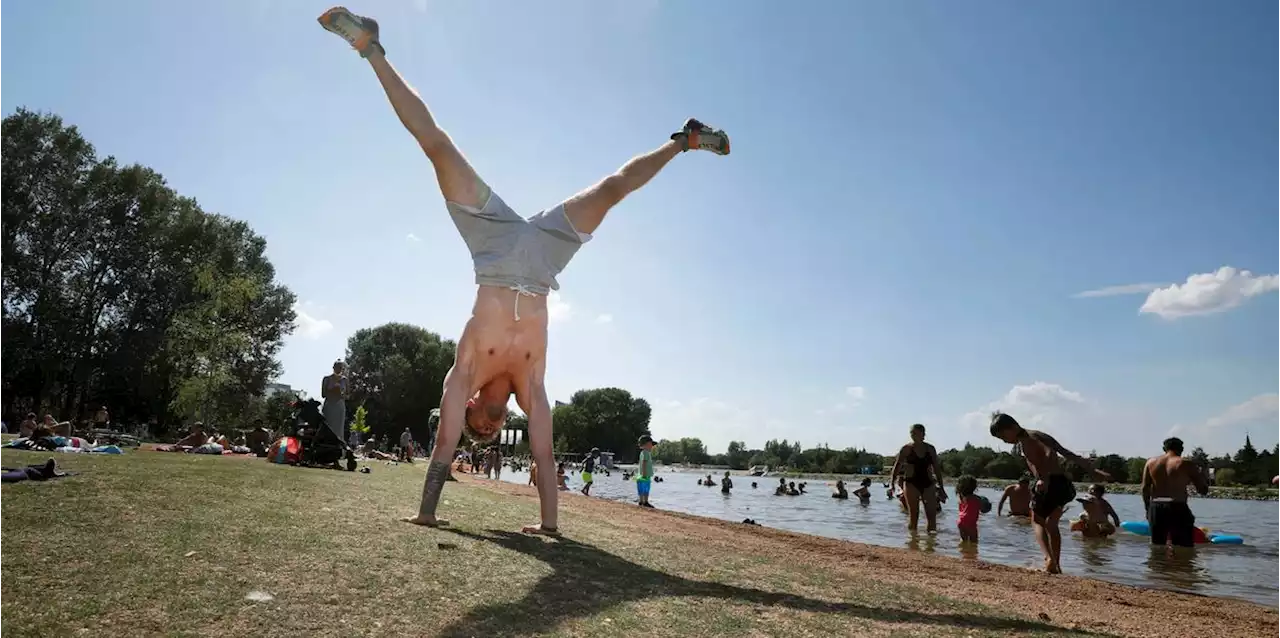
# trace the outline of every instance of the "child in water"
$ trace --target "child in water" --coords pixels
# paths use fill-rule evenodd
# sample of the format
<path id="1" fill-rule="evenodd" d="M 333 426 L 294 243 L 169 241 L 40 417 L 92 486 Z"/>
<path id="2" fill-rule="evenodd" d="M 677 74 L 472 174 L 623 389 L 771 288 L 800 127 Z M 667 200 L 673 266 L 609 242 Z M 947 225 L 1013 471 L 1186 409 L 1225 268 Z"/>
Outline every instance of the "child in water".
<path id="1" fill-rule="evenodd" d="M 956 482 L 956 492 L 959 503 L 959 515 L 957 526 L 962 542 L 977 543 L 979 539 L 977 522 L 982 508 L 982 500 L 975 494 L 977 487 L 976 478 L 970 475 L 963 475 Z"/>
<path id="2" fill-rule="evenodd" d="M 730 476 L 730 472 L 726 471 L 722 480 L 721 481 L 721 490 L 722 494 L 729 494 L 733 486 Z"/>
<path id="3" fill-rule="evenodd" d="M 861 486 L 852 493 L 857 496 L 862 504 L 869 504 L 871 497 L 870 487 L 871 483 L 871 479 L 865 478 L 861 481 Z"/>
<path id="4" fill-rule="evenodd" d="M 832 498 L 844 500 L 849 498 L 849 495 L 846 489 L 845 483 L 841 480 L 837 480 L 835 487 L 835 491 L 832 495 Z"/>
<path id="5" fill-rule="evenodd" d="M 557 469 L 557 479 L 558 489 L 561 491 L 568 491 L 567 480 L 565 472 L 565 462 L 559 462 Z"/>
<path id="6" fill-rule="evenodd" d="M 1102 538 L 1115 533 L 1120 521 L 1115 511 L 1109 502 L 1104 499 L 1105 487 L 1100 484 L 1094 484 L 1089 487 L 1087 496 L 1076 499 L 1082 504 L 1084 510 L 1080 515 L 1078 519 L 1080 530 L 1084 536 Z M 1076 529 L 1078 525 L 1072 525 L 1072 530 Z"/>

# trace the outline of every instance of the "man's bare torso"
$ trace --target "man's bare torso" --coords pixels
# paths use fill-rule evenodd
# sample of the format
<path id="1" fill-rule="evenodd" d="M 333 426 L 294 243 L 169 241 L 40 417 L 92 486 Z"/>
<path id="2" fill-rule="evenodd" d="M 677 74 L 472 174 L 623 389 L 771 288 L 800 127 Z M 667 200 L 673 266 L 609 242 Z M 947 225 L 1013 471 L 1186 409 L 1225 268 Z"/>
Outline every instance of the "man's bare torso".
<path id="1" fill-rule="evenodd" d="M 1006 489 L 1006 495 L 1008 499 L 1009 508 L 1011 513 L 1017 515 L 1025 515 L 1029 513 L 1031 497 L 1031 490 L 1029 486 L 1013 485 Z"/>
<path id="2" fill-rule="evenodd" d="M 1151 489 L 1150 498 L 1159 498 L 1170 499 L 1176 502 L 1187 502 L 1187 487 L 1194 482 L 1193 472 L 1198 473 L 1198 468 L 1181 457 L 1170 454 L 1165 454 L 1148 460 L 1144 471 L 1148 474 Z"/>
<path id="3" fill-rule="evenodd" d="M 488 286 L 479 286 L 472 316 L 467 323 L 458 344 L 457 367 L 471 379 L 470 395 L 488 384 L 508 376 L 521 408 L 526 410 L 531 384 L 542 382 L 545 369 L 548 315 L 546 297 L 523 295 L 513 290 Z"/>
<path id="4" fill-rule="evenodd" d="M 1046 479 L 1051 475 L 1064 473 L 1058 454 L 1051 449 L 1048 445 L 1040 440 L 1041 433 L 1034 430 L 1026 430 L 1028 436 L 1020 442 L 1022 453 L 1029 468 L 1038 479 Z"/>

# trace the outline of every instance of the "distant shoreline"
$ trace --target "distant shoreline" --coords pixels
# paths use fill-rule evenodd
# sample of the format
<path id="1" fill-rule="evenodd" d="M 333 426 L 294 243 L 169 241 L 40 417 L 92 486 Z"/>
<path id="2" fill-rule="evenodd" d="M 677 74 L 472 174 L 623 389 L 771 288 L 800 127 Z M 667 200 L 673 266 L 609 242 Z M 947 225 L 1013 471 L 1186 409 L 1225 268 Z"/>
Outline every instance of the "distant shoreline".
<path id="1" fill-rule="evenodd" d="M 1211 486 L 1208 495 L 1199 498 L 1254 501 L 1280 501 L 1280 492 L 1274 488 L 1228 487 Z M 772 473 L 758 478 L 775 481 L 779 478 L 825 481 L 843 480 L 847 482 L 857 483 L 866 478 L 870 478 L 876 485 L 883 485 L 890 478 L 886 475 L 864 475 L 809 473 Z M 721 474 L 728 469 L 734 476 L 750 476 L 743 471 L 722 467 L 703 466 L 699 468 L 688 468 L 666 465 L 658 468 L 685 473 L 694 474 L 702 472 Z M 1107 491 L 1113 494 L 1140 494 L 1140 485 L 1131 483 L 1106 483 Z M 977 480 L 980 487 L 999 489 L 1012 484 L 1017 481 L 985 478 Z M 1082 494 L 1090 483 L 1084 482 L 1075 484 L 1078 491 Z M 953 483 L 953 478 L 943 481 L 948 484 Z"/>

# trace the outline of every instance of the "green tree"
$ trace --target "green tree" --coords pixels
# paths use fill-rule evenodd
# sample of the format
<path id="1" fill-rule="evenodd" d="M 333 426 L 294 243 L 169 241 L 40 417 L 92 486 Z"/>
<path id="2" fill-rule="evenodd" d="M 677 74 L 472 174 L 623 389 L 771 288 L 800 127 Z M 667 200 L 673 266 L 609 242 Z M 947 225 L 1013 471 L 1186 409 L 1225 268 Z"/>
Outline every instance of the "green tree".
<path id="1" fill-rule="evenodd" d="M 349 338 L 345 355 L 351 387 L 349 404 L 362 405 L 368 410 L 372 434 L 381 438 L 398 434 L 408 427 L 416 441 L 430 441 L 433 435 L 429 423 L 430 410 L 440 407 L 444 379 L 455 357 L 456 344 L 420 327 L 402 323 L 389 323 L 378 327 L 359 330 Z M 316 376 L 317 385 L 321 377 Z"/>
<path id="2" fill-rule="evenodd" d="M 1130 482 L 1135 483 L 1141 483 L 1143 473 L 1145 469 L 1146 459 L 1138 457 L 1131 457 L 1126 462 L 1126 474 Z"/>
<path id="3" fill-rule="evenodd" d="M 1219 486 L 1227 487 L 1237 485 L 1237 478 L 1236 471 L 1232 468 L 1229 467 L 1216 470 L 1214 478 L 1214 483 Z"/>
<path id="4" fill-rule="evenodd" d="M 749 468 L 750 453 L 746 448 L 745 443 L 737 441 L 731 441 L 728 446 L 726 456 L 725 463 L 734 469 L 743 470 Z"/>
<path id="5" fill-rule="evenodd" d="M 3 394 L 7 409 L 46 409 L 73 420 L 89 407 L 106 404 L 117 422 L 199 416 L 235 428 L 258 412 L 263 385 L 280 371 L 276 356 L 284 338 L 293 328 L 293 294 L 274 280 L 274 269 L 265 256 L 266 243 L 244 223 L 202 211 L 195 201 L 172 192 L 158 173 L 139 165 L 121 166 L 112 158 L 98 159 L 91 144 L 58 117 L 20 109 L 2 122 L 3 255 L 0 262 L 3 279 Z"/>
<path id="6" fill-rule="evenodd" d="M 1124 457 L 1113 454 L 1109 454 L 1097 458 L 1097 467 L 1111 475 L 1113 481 L 1120 483 L 1124 483 L 1131 482 L 1140 476 L 1140 474 L 1130 474 L 1128 462 Z"/>
<path id="7" fill-rule="evenodd" d="M 1021 459 L 1011 454 L 1001 452 L 990 462 L 985 467 L 986 477 L 1008 480 L 1014 480 L 1020 477 L 1026 470 L 1026 465 Z"/>
<path id="8" fill-rule="evenodd" d="M 1259 456 L 1251 441 L 1247 435 L 1243 447 L 1237 452 L 1233 459 L 1234 479 L 1244 485 L 1250 485 L 1260 483 L 1258 461 Z"/>
<path id="9" fill-rule="evenodd" d="M 647 401 L 619 388 L 597 388 L 577 391 L 571 398 L 569 403 L 556 406 L 553 410 L 552 419 L 556 436 L 565 441 L 565 451 L 575 453 L 587 453 L 593 446 L 605 451 L 613 451 L 620 462 L 628 462 L 638 457 L 637 441 L 640 436 L 649 433 L 651 409 Z"/>
<path id="10" fill-rule="evenodd" d="M 1206 469 L 1210 467 L 1210 459 L 1208 455 L 1202 447 L 1197 447 L 1192 450 L 1190 456 L 1191 460 L 1202 469 Z"/>

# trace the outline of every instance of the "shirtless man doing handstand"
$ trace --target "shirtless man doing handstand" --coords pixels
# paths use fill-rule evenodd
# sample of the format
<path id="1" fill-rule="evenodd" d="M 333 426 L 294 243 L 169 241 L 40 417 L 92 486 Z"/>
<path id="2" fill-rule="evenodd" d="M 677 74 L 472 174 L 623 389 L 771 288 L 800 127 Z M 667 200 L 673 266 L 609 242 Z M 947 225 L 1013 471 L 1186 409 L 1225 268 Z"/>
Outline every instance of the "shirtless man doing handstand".
<path id="1" fill-rule="evenodd" d="M 668 162 L 684 151 L 698 149 L 721 155 L 729 154 L 728 136 L 691 119 L 660 148 L 631 160 L 615 173 L 558 205 L 526 219 L 516 214 L 480 177 L 434 119 L 424 102 L 387 61 L 375 21 L 336 6 L 318 18 L 323 28 L 344 38 L 369 62 L 397 115 L 430 160 L 450 215 L 472 255 L 478 289 L 472 313 L 458 341 L 456 359 L 444 382 L 439 430 L 426 476 L 419 513 L 406 521 L 430 527 L 447 524 L 435 514 L 452 457 L 462 433 L 479 443 L 494 441 L 505 424 L 510 394 L 527 415 L 532 458 L 540 468 L 554 468 L 551 411 L 544 384 L 548 321 L 546 295 L 559 287 L 556 278 L 614 205 L 652 179 Z M 540 473 L 537 484 L 541 509 L 541 524 L 524 528 L 529 533 L 557 534 L 557 474 L 548 470 Z"/>
<path id="2" fill-rule="evenodd" d="M 1107 473 L 1097 469 L 1090 461 L 1066 449 L 1047 433 L 1025 429 L 1011 416 L 998 412 L 992 415 L 990 430 L 991 435 L 1007 443 L 1019 445 L 1029 468 L 1037 480 L 1032 495 L 1031 509 L 1033 525 L 1037 539 L 1045 558 L 1045 571 L 1049 573 L 1061 573 L 1060 561 L 1061 541 L 1059 523 L 1064 507 L 1074 499 L 1076 494 L 1074 485 L 1063 469 L 1059 455 L 1081 468 L 1092 472 L 1105 480 L 1111 479 Z"/>

